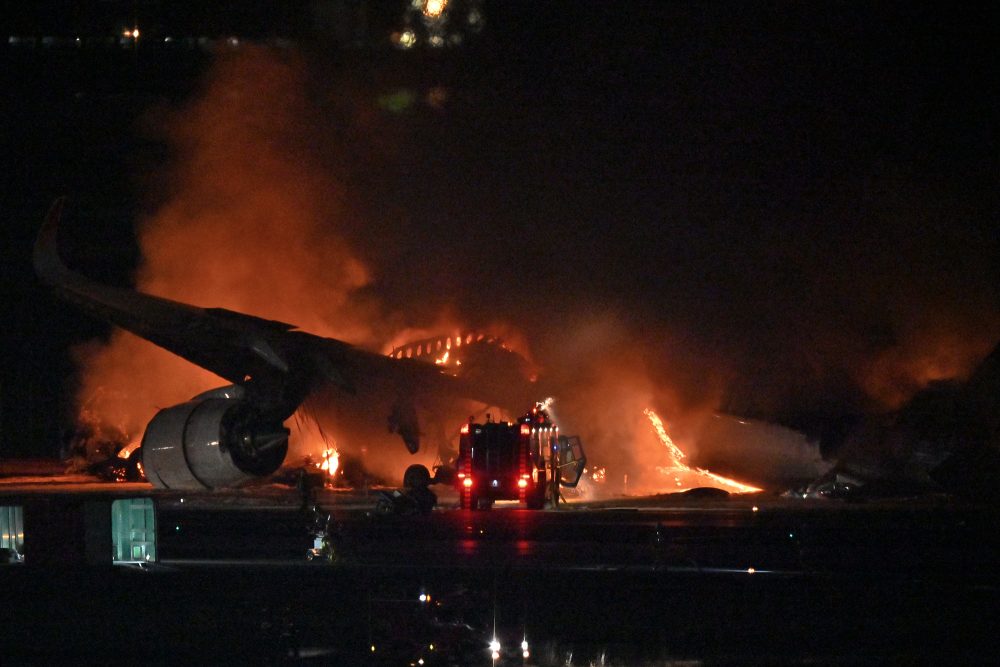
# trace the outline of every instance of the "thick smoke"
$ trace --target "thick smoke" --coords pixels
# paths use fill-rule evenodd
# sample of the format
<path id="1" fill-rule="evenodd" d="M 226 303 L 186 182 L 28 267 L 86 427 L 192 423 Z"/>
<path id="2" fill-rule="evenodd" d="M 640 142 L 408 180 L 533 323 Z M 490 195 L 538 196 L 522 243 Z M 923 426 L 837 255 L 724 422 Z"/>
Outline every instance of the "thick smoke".
<path id="1" fill-rule="evenodd" d="M 293 55 L 246 49 L 237 56 L 221 59 L 212 70 L 200 95 L 188 106 L 168 115 L 162 130 L 173 149 L 166 202 L 151 218 L 141 221 L 138 233 L 143 259 L 136 281 L 139 290 L 206 307 L 221 307 L 294 324 L 313 333 L 364 342 L 371 334 L 365 301 L 351 297 L 369 281 L 368 272 L 338 234 L 350 214 L 344 204 L 343 188 L 324 167 L 311 138 L 317 130 L 313 107 L 306 98 L 303 63 Z M 130 334 L 116 331 L 108 345 L 80 351 L 85 364 L 80 399 L 97 403 L 92 408 L 137 437 L 156 410 L 181 402 L 224 381 Z"/>
<path id="2" fill-rule="evenodd" d="M 894 220 L 880 231 L 856 231 L 811 218 L 811 236 L 802 239 L 788 219 L 726 227 L 705 216 L 749 215 L 738 209 L 719 213 L 714 182 L 677 183 L 656 170 L 682 169 L 668 160 L 677 146 L 666 142 L 660 158 L 630 148 L 629 160 L 646 155 L 647 165 L 610 161 L 618 141 L 635 141 L 628 126 L 585 107 L 566 110 L 495 81 L 455 87 L 447 106 L 424 104 L 418 89 L 413 108 L 402 111 L 379 108 L 379 96 L 396 84 L 373 70 L 370 82 L 353 80 L 292 53 L 246 48 L 219 58 L 193 102 L 167 115 L 162 128 L 173 151 L 162 207 L 138 229 L 144 258 L 136 284 L 145 291 L 199 305 L 224 307 L 294 324 L 305 330 L 384 351 L 407 340 L 465 329 L 493 331 L 534 361 L 565 432 L 582 435 L 593 463 L 615 469 L 609 484 L 635 492 L 659 490 L 656 468 L 667 457 L 641 410 L 650 406 L 663 417 L 673 438 L 696 465 L 701 459 L 755 483 L 819 471 L 814 449 L 784 432 L 740 440 L 739 430 L 712 423 L 720 407 L 761 414 L 892 409 L 934 379 L 964 376 L 995 343 L 1000 327 L 991 293 L 968 288 L 967 279 L 991 271 L 974 263 L 955 273 L 941 262 L 974 242 L 944 228 Z M 85 349 L 81 401 L 136 436 L 154 412 L 220 383 L 219 379 L 128 334 L 115 333 L 109 345 Z M 630 179 L 646 187 L 618 192 L 614 183 Z M 442 89 L 438 80 L 415 86 Z M 861 212 L 870 221 L 883 213 Z"/>

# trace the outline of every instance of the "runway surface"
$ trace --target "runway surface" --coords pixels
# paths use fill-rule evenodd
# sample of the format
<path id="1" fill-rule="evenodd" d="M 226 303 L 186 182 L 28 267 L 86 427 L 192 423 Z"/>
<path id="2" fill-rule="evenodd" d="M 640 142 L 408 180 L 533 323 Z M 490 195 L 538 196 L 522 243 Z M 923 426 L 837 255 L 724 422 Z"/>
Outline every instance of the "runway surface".
<path id="1" fill-rule="evenodd" d="M 186 496 L 158 495 L 160 563 L 144 570 L 120 567 L 47 569 L 10 565 L 1 574 L 11 604 L 2 613 L 10 664 L 67 659 L 120 663 L 147 662 L 169 664 L 238 660 L 253 664 L 422 664 L 655 665 L 689 661 L 711 664 L 946 662 L 984 663 L 992 660 L 997 627 L 996 510 L 933 500 L 855 505 L 749 498 L 691 504 L 671 499 L 626 499 L 614 510 L 575 505 L 559 511 L 532 512 L 508 508 L 476 513 L 443 507 L 424 517 L 375 516 L 371 497 L 334 493 L 318 498 L 322 518 L 329 514 L 334 560 L 306 560 L 315 515 L 301 512 L 293 495 Z M 488 646 L 495 634 L 503 644 L 500 658 L 493 662 Z M 518 643 L 527 637 L 530 657 L 523 658 Z"/>

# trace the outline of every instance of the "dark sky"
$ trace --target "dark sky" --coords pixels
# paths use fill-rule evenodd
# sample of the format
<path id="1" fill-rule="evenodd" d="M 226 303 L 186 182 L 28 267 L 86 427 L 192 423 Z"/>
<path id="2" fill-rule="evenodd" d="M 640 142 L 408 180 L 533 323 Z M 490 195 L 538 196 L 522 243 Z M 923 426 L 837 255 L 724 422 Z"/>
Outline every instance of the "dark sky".
<path id="1" fill-rule="evenodd" d="M 722 386 L 731 405 L 785 416 L 888 408 L 929 380 L 967 371 L 1000 337 L 998 262 L 995 15 L 987 6 L 927 10 L 912 3 L 525 3 L 487 2 L 485 31 L 462 47 L 442 53 L 390 51 L 373 36 L 371 49 L 341 51 L 302 28 L 310 22 L 281 18 L 303 50 L 313 114 L 302 126 L 316 128 L 321 158 L 344 186 L 359 223 L 342 230 L 374 275 L 367 290 L 385 312 L 411 326 L 428 326 L 444 307 L 477 327 L 499 320 L 518 323 L 539 359 L 561 364 L 577 329 L 608 319 L 641 348 L 652 375 L 667 374 L 685 400 L 697 402 Z M 198 97 L 211 55 L 25 51 L 6 46 L 2 188 L 4 315 L 0 451 L 50 453 L 71 393 L 69 346 L 105 330 L 62 309 L 33 282 L 28 259 L 34 231 L 52 198 L 68 193 L 78 204 L 78 219 L 68 222 L 79 264 L 111 281 L 127 281 L 137 253 L 131 236 L 134 219 L 162 203 L 177 152 L 156 123 Z M 421 103 L 395 114 L 378 103 L 386 93 L 415 90 L 419 99 L 438 86 L 448 93 L 441 109 Z M 620 352 L 622 341 L 615 337 L 605 351 Z"/>

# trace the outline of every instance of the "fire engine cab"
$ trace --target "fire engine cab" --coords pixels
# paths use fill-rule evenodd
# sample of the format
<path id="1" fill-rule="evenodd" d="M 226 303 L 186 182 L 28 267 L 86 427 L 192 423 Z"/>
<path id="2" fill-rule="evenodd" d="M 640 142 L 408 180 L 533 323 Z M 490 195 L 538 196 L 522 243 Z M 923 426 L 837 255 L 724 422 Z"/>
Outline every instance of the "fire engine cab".
<path id="1" fill-rule="evenodd" d="M 576 486 L 586 462 L 579 438 L 559 436 L 559 427 L 554 424 L 543 407 L 537 406 L 514 423 L 492 421 L 488 415 L 485 423 L 468 423 L 462 426 L 456 469 L 455 483 L 460 494 L 461 509 L 489 509 L 495 500 L 515 500 L 529 509 L 541 509 L 548 499 L 553 507 L 558 503 L 560 486 Z"/>

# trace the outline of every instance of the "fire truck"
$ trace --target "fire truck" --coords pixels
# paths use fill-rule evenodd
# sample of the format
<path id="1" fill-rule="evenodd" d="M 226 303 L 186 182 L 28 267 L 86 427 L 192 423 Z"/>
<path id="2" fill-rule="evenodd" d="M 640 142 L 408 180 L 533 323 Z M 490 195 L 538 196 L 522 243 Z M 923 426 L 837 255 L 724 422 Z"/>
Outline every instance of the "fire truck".
<path id="1" fill-rule="evenodd" d="M 542 405 L 538 405 L 515 422 L 495 422 L 487 416 L 485 423 L 475 423 L 471 420 L 461 428 L 459 451 L 455 466 L 455 483 L 460 495 L 460 508 L 470 510 L 489 509 L 495 500 L 515 500 L 529 509 L 542 509 L 547 500 L 552 508 L 558 506 L 560 486 L 575 487 L 582 475 L 586 460 L 580 440 L 577 436 L 562 436 Z"/>

